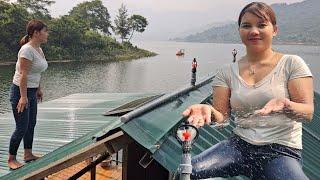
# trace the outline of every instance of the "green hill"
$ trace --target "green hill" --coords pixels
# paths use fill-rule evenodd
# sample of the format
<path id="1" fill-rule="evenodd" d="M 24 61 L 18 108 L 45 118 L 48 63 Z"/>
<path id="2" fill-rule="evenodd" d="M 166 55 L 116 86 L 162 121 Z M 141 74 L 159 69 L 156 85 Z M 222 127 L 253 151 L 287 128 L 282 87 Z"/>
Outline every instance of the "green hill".
<path id="1" fill-rule="evenodd" d="M 284 3 L 278 4 L 273 4 L 272 7 L 275 11 L 277 16 L 277 20 L 280 31 L 274 42 L 280 44 L 305 44 L 320 45 L 320 0 L 306 0 L 298 3 L 288 4 Z M 238 32 L 238 26 L 236 21 L 234 23 L 218 27 L 213 27 L 202 32 L 191 35 L 184 38 L 177 38 L 173 40 L 177 41 L 198 42 L 230 43 L 240 43 L 240 38 Z"/>
<path id="2" fill-rule="evenodd" d="M 47 8 L 50 5 L 55 1 L 47 0 L 39 0 L 35 1 L 25 0 L 17 1 L 13 2 L 0 0 L 0 65 L 5 64 L 11 64 L 16 62 L 17 54 L 20 48 L 19 41 L 22 37 L 26 35 L 26 25 L 30 19 L 40 19 L 48 25 L 49 33 L 48 43 L 42 45 L 48 61 L 85 60 L 83 61 L 100 60 L 109 60 L 107 61 L 134 59 L 156 55 L 155 53 L 144 50 L 132 45 L 129 40 L 118 42 L 115 37 L 111 35 L 111 30 L 115 30 L 116 25 L 111 25 L 111 18 L 107 8 L 103 4 L 101 0 L 86 1 L 78 4 L 66 15 L 55 18 L 51 17 Z M 124 29 L 129 33 L 133 33 L 134 31 L 143 32 L 146 24 L 136 23 L 140 28 L 132 29 L 133 26 L 129 26 L 129 20 L 122 25 L 131 28 Z M 134 15 L 130 17 L 132 22 L 145 18 L 139 15 Z M 123 15 L 122 19 L 129 19 Z M 127 33 L 124 38 L 129 37 Z"/>

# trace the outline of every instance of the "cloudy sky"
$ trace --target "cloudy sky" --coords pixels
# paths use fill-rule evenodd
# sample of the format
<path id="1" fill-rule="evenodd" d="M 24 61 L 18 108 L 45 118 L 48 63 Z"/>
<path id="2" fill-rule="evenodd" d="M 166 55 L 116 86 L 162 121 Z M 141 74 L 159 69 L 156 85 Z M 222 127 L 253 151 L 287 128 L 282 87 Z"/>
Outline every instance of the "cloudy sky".
<path id="1" fill-rule="evenodd" d="M 173 37 L 182 36 L 189 33 L 196 32 L 202 29 L 202 30 L 210 24 L 236 20 L 241 9 L 247 4 L 252 1 L 247 0 L 102 0 L 103 4 L 108 8 L 112 21 L 116 15 L 117 11 L 122 3 L 125 4 L 130 14 L 139 14 L 147 18 L 149 25 L 144 33 L 135 37 L 136 39 L 143 40 L 166 40 Z M 79 3 L 86 0 L 54 0 L 57 2 L 49 8 L 53 16 L 56 17 L 67 14 L 71 9 Z M 304 1 L 302 0 L 259 0 L 268 4 L 279 3 L 287 3 L 289 4 Z"/>

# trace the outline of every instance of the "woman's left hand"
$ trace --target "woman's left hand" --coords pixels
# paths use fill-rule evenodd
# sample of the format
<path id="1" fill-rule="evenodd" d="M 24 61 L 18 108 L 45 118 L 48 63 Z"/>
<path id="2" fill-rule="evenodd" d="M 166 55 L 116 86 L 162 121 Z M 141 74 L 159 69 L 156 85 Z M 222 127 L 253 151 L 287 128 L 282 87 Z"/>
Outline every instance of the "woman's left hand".
<path id="1" fill-rule="evenodd" d="M 38 102 L 42 102 L 43 98 L 43 93 L 39 87 L 36 93 L 37 98 Z"/>
<path id="2" fill-rule="evenodd" d="M 264 115 L 266 115 L 272 112 L 278 112 L 284 110 L 286 108 L 288 108 L 290 101 L 288 98 L 284 98 L 278 99 L 280 98 L 275 98 L 273 99 L 272 99 L 261 109 L 255 111 L 255 114 Z"/>

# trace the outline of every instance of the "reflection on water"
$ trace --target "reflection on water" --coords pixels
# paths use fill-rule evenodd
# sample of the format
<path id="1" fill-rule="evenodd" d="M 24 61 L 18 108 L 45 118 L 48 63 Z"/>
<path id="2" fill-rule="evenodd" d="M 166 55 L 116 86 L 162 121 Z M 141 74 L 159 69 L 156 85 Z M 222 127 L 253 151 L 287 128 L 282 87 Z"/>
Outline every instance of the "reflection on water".
<path id="1" fill-rule="evenodd" d="M 14 66 L 0 66 L 0 113 L 1 113 L 8 110 L 10 108 L 11 108 L 9 100 L 9 96 L 10 88 L 12 80 L 12 76 L 14 73 Z"/>
<path id="2" fill-rule="evenodd" d="M 75 93 L 115 92 L 168 92 L 190 83 L 191 71 L 191 62 L 194 57 L 197 57 L 198 64 L 197 79 L 208 75 L 214 73 L 215 69 L 223 64 L 231 63 L 233 59 L 231 52 L 234 48 L 238 50 L 238 58 L 245 54 L 244 46 L 239 44 L 228 44 L 165 42 L 137 42 L 138 46 L 155 52 L 159 54 L 158 56 L 136 60 L 120 62 L 81 62 L 59 63 L 50 63 L 48 69 L 43 75 L 41 84 L 45 94 L 44 101 L 61 97 Z M 319 70 L 320 66 L 318 59 L 320 55 L 320 47 L 314 46 L 305 46 L 279 45 L 274 48 L 284 53 L 297 54 L 306 60 L 311 69 L 315 79 L 315 89 L 320 90 Z M 14 70 L 14 65 L 9 66 L 0 66 L 0 113 L 9 111 L 10 107 L 8 96 Z M 175 54 L 178 49 L 185 49 L 185 56 L 178 58 Z"/>

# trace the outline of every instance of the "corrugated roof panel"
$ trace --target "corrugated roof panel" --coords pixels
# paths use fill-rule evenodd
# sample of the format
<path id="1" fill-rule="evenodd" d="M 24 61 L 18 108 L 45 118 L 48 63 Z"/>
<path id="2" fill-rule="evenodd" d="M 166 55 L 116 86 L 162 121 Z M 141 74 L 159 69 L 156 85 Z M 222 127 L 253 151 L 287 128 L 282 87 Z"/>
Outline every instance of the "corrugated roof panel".
<path id="1" fill-rule="evenodd" d="M 312 136 L 304 131 L 303 132 L 303 139 L 302 137 L 303 143 L 303 149 L 302 153 L 303 161 L 303 168 L 305 171 L 305 172 L 310 179 L 320 179 L 320 152 L 319 154 L 320 144 L 319 139 L 314 138 L 314 136 Z M 320 121 L 320 119 L 317 119 L 317 121 Z"/>
<path id="2" fill-rule="evenodd" d="M 141 98 L 156 94 L 128 93 L 100 93 L 96 94 L 76 94 L 39 104 L 38 113 L 38 119 L 35 132 L 34 147 L 33 149 L 36 154 L 46 155 L 37 161 L 27 164 L 13 173 L 7 174 L 10 172 L 7 166 L 8 146 L 10 137 L 15 124 L 11 112 L 0 116 L 0 179 L 17 179 L 31 172 L 47 165 L 66 156 L 72 152 L 77 151 L 95 142 L 93 138 L 97 133 L 106 133 L 113 129 L 117 128 L 123 124 L 119 119 L 119 117 L 108 117 L 102 115 L 108 110 L 110 110 L 128 102 Z M 23 147 L 21 144 L 18 154 L 18 159 L 22 161 Z M 8 174 L 7 177 L 3 175 Z"/>
<path id="3" fill-rule="evenodd" d="M 307 128 L 308 132 L 313 134 L 317 136 L 318 137 L 320 137 L 320 106 L 320 95 L 319 93 L 315 93 L 314 96 L 314 115 L 313 119 L 311 123 L 306 123 L 305 122 L 304 127 Z"/>
<path id="4" fill-rule="evenodd" d="M 164 105 L 161 105 L 137 117 L 121 126 L 121 130 L 122 129 L 135 140 L 144 147 L 153 152 L 157 150 L 157 145 L 161 144 L 161 140 L 168 132 L 171 129 L 180 121 L 182 120 L 181 113 L 184 110 L 190 105 L 196 103 L 203 102 L 211 93 L 211 87 L 210 83 L 212 80 L 208 81 L 202 86 L 196 89 L 194 89 L 178 97 L 176 96 L 168 96 L 167 95 L 168 99 Z"/>

